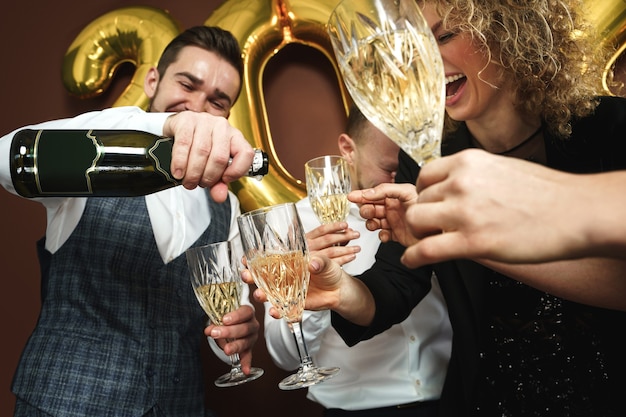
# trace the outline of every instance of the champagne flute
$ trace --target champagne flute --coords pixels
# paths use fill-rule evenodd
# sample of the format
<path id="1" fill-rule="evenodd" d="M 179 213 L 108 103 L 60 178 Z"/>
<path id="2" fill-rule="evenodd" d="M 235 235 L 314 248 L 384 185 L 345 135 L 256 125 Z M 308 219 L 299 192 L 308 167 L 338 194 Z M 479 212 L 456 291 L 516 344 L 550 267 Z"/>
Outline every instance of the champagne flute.
<path id="1" fill-rule="evenodd" d="M 247 264 L 257 286 L 264 290 L 270 302 L 287 322 L 296 342 L 300 356 L 301 363 L 297 372 L 288 376 L 279 383 L 279 389 L 290 390 L 307 387 L 323 381 L 333 376 L 340 370 L 336 367 L 317 367 L 309 356 L 302 331 L 302 318 L 310 274 L 308 269 L 309 255 L 305 234 L 294 203 L 286 203 L 262 208 L 244 213 L 237 218 Z"/>
<path id="2" fill-rule="evenodd" d="M 342 0 L 331 14 L 327 29 L 343 80 L 355 103 L 369 120 L 396 143 L 420 165 L 439 157 L 445 110 L 445 77 L 443 64 L 437 43 L 415 0 Z"/>
<path id="3" fill-rule="evenodd" d="M 351 182 L 349 169 L 347 161 L 343 157 L 335 155 L 327 155 L 316 158 L 310 160 L 305 163 L 305 173 L 307 194 L 314 213 L 322 224 L 335 223 L 333 222 L 345 221 L 348 215 L 350 206 L 347 196 L 351 189 Z"/>
<path id="4" fill-rule="evenodd" d="M 237 251 L 236 242 L 225 241 L 188 249 L 185 253 L 190 272 L 192 286 L 199 303 L 207 314 L 211 322 L 218 325 L 222 325 L 222 317 L 226 314 L 239 308 L 244 284 L 240 275 L 241 270 L 239 264 L 242 254 L 241 250 Z M 239 385 L 256 379 L 263 375 L 264 369 L 252 367 L 249 375 L 244 374 L 241 368 L 239 353 L 230 355 L 231 365 L 231 370 L 214 381 L 215 385 L 219 387 L 227 387 Z"/>

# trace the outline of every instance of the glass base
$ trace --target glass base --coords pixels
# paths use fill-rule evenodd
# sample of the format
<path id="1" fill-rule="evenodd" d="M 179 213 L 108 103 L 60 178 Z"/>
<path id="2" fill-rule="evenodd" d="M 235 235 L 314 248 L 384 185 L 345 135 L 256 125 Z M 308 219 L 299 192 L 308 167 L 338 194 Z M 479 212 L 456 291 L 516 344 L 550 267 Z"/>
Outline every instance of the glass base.
<path id="1" fill-rule="evenodd" d="M 336 367 L 321 368 L 314 366 L 305 366 L 307 367 L 302 367 L 295 373 L 283 379 L 277 386 L 282 390 L 293 390 L 308 387 L 324 381 L 332 377 L 338 373 L 340 368 Z"/>
<path id="2" fill-rule="evenodd" d="M 264 369 L 252 367 L 249 375 L 247 375 L 235 368 L 228 373 L 221 376 L 214 381 L 214 384 L 218 387 L 228 387 L 240 385 L 257 379 L 264 374 Z"/>

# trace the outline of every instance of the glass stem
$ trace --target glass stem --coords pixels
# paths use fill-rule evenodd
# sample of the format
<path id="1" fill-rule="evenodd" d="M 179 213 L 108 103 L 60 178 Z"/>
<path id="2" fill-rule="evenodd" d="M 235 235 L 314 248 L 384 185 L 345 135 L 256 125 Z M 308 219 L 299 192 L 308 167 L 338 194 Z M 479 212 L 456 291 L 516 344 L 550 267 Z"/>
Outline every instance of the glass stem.
<path id="1" fill-rule="evenodd" d="M 289 324 L 293 335 L 296 342 L 297 347 L 300 357 L 301 364 L 301 368 L 308 369 L 314 367 L 313 361 L 309 355 L 304 338 L 301 322 L 290 322 Z"/>
<path id="2" fill-rule="evenodd" d="M 236 373 L 238 374 L 243 372 L 241 368 L 241 366 L 239 354 L 235 353 L 236 354 L 230 355 L 231 365 L 231 373 Z"/>
<path id="3" fill-rule="evenodd" d="M 231 363 L 231 369 L 230 373 L 232 374 L 236 373 L 239 374 L 243 373 L 242 369 L 241 368 L 240 357 L 238 353 L 235 353 L 229 356 Z M 228 340 L 229 343 L 233 340 Z"/>

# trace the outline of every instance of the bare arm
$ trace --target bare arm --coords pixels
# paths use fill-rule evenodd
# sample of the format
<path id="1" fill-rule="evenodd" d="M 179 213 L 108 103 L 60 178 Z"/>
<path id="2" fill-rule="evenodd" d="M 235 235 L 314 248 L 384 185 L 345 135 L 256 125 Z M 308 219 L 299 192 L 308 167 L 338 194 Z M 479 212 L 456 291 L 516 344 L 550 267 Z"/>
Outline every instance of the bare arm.
<path id="1" fill-rule="evenodd" d="M 599 307 L 626 311 L 626 261 L 618 259 L 600 258 L 584 258 L 586 259 L 558 261 L 540 264 L 527 264 L 523 265 L 507 264 L 484 260 L 480 262 L 486 266 L 530 286 L 565 299 L 580 303 Z"/>
<path id="2" fill-rule="evenodd" d="M 407 208 L 407 221 L 419 241 L 407 249 L 402 261 L 408 266 L 412 267 L 455 258 L 482 259 L 511 263 L 534 263 L 593 256 L 624 258 L 626 253 L 626 171 L 583 175 L 569 174 L 517 159 L 501 157 L 477 150 L 468 150 L 431 162 L 422 169 L 417 184 L 419 203 Z"/>
<path id="3" fill-rule="evenodd" d="M 418 198 L 415 188 L 408 184 L 378 187 L 353 196 L 362 205 L 361 212 L 364 217 L 373 220 L 369 224 L 381 229 L 381 236 L 398 241 L 408 247 L 402 259 L 407 266 L 412 267 L 453 259 L 472 259 L 530 286 L 569 300 L 611 309 L 626 309 L 626 259 L 609 259 L 612 252 L 618 257 L 626 255 L 626 251 L 608 250 L 604 257 L 570 259 L 604 250 L 602 239 L 614 235 L 626 239 L 626 222 L 615 221 L 626 206 L 612 205 L 613 213 L 606 212 L 603 226 L 596 227 L 598 211 L 608 207 L 593 201 L 602 202 L 602 193 L 608 194 L 610 190 L 594 183 L 600 181 L 605 185 L 614 184 L 613 193 L 619 193 L 626 183 L 626 173 L 591 175 L 574 175 L 551 170 L 538 165 L 508 158 L 495 157 L 480 150 L 449 158 L 443 168 L 436 166 L 441 160 L 428 163 L 421 172 L 418 187 L 424 187 Z M 404 231 L 407 226 L 393 211 L 398 205 L 406 211 L 406 222 L 421 239 L 407 237 Z M 612 227 L 614 231 L 606 229 L 600 227 Z"/>

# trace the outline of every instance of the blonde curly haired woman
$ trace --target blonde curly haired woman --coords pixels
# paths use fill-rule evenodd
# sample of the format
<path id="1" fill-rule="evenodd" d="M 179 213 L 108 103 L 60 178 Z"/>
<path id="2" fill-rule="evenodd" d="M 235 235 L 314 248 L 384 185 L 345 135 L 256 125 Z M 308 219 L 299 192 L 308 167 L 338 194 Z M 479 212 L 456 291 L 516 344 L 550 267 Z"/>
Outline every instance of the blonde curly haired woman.
<path id="1" fill-rule="evenodd" d="M 608 285 L 626 274 L 626 263 L 616 259 L 591 259 L 535 265 L 509 265 L 477 259 L 460 259 L 409 269 L 400 262 L 406 246 L 413 244 L 402 222 L 389 223 L 417 200 L 414 186 L 420 169 L 405 153 L 401 153 L 395 183 L 351 194 L 351 201 L 363 204 L 361 214 L 400 242 L 382 243 L 372 268 L 354 279 L 322 257 L 314 257 L 306 309 L 328 308 L 333 310 L 333 326 L 349 345 L 367 339 L 402 320 L 430 289 L 428 281 L 435 271 L 448 306 L 454 334 L 451 359 L 441 398 L 441 416 L 623 416 L 626 408 L 621 397 L 626 390 L 626 344 L 620 334 L 626 323 L 624 292 Z M 626 169 L 626 99 L 603 95 L 601 74 L 611 52 L 600 48 L 601 43 L 583 20 L 585 13 L 581 0 L 426 0 L 419 3 L 439 45 L 447 80 L 446 121 L 442 155 L 450 155 L 472 148 L 529 161 L 576 174 Z M 386 204 L 371 207 L 386 196 Z"/>

